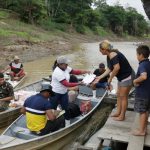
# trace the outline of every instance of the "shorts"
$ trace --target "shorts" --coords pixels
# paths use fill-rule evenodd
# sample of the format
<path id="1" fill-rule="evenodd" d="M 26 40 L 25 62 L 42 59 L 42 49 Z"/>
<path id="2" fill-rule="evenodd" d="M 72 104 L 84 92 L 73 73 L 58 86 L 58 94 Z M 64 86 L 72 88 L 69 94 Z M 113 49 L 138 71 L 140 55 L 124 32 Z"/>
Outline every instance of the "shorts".
<path id="1" fill-rule="evenodd" d="M 130 79 L 123 81 L 125 80 L 119 81 L 118 82 L 118 86 L 123 87 L 133 86 L 132 85 L 132 79 L 130 77 Z"/>
<path id="2" fill-rule="evenodd" d="M 135 98 L 134 109 L 136 112 L 140 113 L 144 113 L 148 111 L 149 113 L 150 111 L 150 99 L 139 98 Z"/>
<path id="3" fill-rule="evenodd" d="M 132 71 L 132 74 L 126 78 L 120 81 L 118 81 L 118 86 L 123 87 L 133 86 L 133 81 L 135 77 L 135 73 L 136 72 Z"/>

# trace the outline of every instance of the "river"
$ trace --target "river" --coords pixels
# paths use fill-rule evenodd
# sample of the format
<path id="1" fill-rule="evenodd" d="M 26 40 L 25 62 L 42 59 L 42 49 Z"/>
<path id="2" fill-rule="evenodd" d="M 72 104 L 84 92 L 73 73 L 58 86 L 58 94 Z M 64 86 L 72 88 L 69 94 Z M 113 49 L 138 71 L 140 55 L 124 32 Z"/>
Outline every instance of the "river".
<path id="1" fill-rule="evenodd" d="M 99 63 L 102 62 L 105 64 L 106 64 L 106 56 L 101 55 L 101 54 L 99 51 L 99 43 L 85 43 L 81 45 L 81 49 L 75 52 L 70 53 L 65 55 L 71 60 L 70 65 L 72 68 L 81 69 L 91 70 L 93 71 L 97 68 Z M 25 70 L 28 74 L 26 79 L 23 85 L 21 86 L 24 86 L 40 79 L 43 77 L 45 77 L 49 76 L 52 72 L 52 67 L 53 63 L 57 57 L 58 56 L 56 56 L 50 55 L 52 56 L 44 57 L 35 61 L 24 63 L 24 68 Z M 134 70 L 137 70 L 138 62 L 136 58 L 136 45 L 132 42 L 112 42 L 112 45 L 125 55 L 126 57 L 129 61 Z M 71 137 L 74 137 L 81 132 L 79 130 L 79 133 L 75 132 L 74 131 L 74 135 Z M 116 80 L 113 80 L 113 84 L 115 88 L 116 86 Z M 1 133 L 3 131 L 1 130 L 0 130 Z"/>
<path id="2" fill-rule="evenodd" d="M 93 71 L 97 68 L 99 63 L 102 62 L 105 64 L 106 64 L 106 56 L 101 55 L 101 54 L 99 51 L 99 43 L 85 43 L 81 45 L 81 50 L 75 51 L 77 52 L 72 52 L 72 54 L 66 54 L 66 56 L 71 60 L 70 65 L 72 68 L 81 69 L 91 70 Z M 50 75 L 52 72 L 52 67 L 53 63 L 57 57 L 52 55 L 51 56 L 45 57 L 32 62 L 25 63 L 24 66 L 25 70 L 28 74 L 24 84 L 29 84 L 42 78 L 42 77 L 46 77 Z M 112 42 L 113 47 L 118 49 L 120 51 L 126 56 L 129 61 L 131 65 L 134 69 L 135 70 L 137 69 L 138 63 L 136 59 L 136 47 L 134 43 L 132 42 Z M 116 80 L 113 80 L 113 84 L 116 89 Z"/>

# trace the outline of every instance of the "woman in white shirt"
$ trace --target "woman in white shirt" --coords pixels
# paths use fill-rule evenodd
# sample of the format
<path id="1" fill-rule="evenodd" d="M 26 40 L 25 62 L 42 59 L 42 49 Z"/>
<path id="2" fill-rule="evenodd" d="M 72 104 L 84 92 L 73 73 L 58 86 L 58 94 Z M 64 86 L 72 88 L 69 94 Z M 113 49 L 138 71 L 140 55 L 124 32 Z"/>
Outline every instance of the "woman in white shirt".
<path id="1" fill-rule="evenodd" d="M 54 70 L 53 74 L 52 75 L 52 81 L 51 83 L 53 92 L 55 92 L 55 96 L 50 100 L 51 105 L 53 109 L 57 109 L 58 104 L 60 104 L 63 110 L 66 110 L 68 105 L 68 88 L 73 88 L 71 87 L 77 88 L 78 86 L 79 85 L 83 83 L 79 82 L 75 82 L 77 83 L 71 82 L 69 82 L 70 76 L 70 74 L 74 74 L 78 75 L 81 74 L 90 73 L 90 71 L 80 70 L 75 70 L 68 66 L 69 61 L 65 56 L 61 56 L 57 58 L 57 66 Z"/>

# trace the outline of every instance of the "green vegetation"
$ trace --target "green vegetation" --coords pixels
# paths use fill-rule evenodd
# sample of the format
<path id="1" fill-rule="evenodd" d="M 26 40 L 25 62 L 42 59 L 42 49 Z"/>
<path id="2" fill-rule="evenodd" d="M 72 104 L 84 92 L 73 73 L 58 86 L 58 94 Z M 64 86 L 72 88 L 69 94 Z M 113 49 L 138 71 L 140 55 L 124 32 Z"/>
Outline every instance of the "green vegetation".
<path id="1" fill-rule="evenodd" d="M 110 6 L 106 4 L 106 0 L 76 0 L 78 1 L 70 0 L 7 0 L 3 1 L 1 0 L 1 8 L 4 9 L 10 10 L 16 13 L 19 18 L 23 21 L 27 23 L 36 25 L 41 27 L 46 30 L 51 31 L 56 31 L 69 32 L 76 31 L 82 34 L 96 34 L 102 36 L 106 36 L 112 33 L 112 32 L 120 36 L 129 36 L 127 35 L 136 36 L 141 36 L 148 35 L 149 31 L 149 27 L 148 24 L 142 15 L 138 13 L 135 9 L 130 7 L 126 9 L 119 5 L 114 6 Z M 27 37 L 32 36 L 29 32 L 25 31 L 19 32 L 19 30 L 16 34 L 20 36 Z M 15 33 L 10 31 L 6 31 L 2 30 L 0 32 L 1 36 L 3 34 L 6 36 Z M 1 19 L 9 17 L 7 12 L 1 11 L 0 16 Z M 95 9 L 91 8 L 92 4 L 95 4 Z"/>
<path id="2" fill-rule="evenodd" d="M 0 11 L 0 19 L 3 19 L 8 17 L 9 15 L 10 14 L 5 11 Z"/>

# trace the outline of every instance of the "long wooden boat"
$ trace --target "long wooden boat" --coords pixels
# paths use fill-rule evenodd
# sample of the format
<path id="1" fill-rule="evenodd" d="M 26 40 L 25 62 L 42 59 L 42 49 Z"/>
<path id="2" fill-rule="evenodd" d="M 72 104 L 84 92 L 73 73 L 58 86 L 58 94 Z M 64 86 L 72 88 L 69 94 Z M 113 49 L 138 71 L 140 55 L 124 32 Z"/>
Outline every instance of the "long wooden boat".
<path id="1" fill-rule="evenodd" d="M 92 109 L 87 114 L 81 115 L 70 120 L 68 125 L 65 127 L 59 130 L 49 134 L 42 136 L 37 136 L 33 134 L 27 129 L 26 124 L 26 119 L 24 115 L 22 115 L 9 126 L 0 137 L 0 149 L 18 150 L 23 149 L 42 149 L 40 148 L 47 146 L 45 145 L 50 145 L 59 140 L 59 141 L 72 132 L 78 128 L 85 123 L 85 122 L 93 113 L 98 107 L 101 103 L 101 102 L 107 94 L 107 91 L 104 89 L 99 89 L 98 94 L 99 92 L 99 98 L 97 99 L 90 98 L 92 105 Z M 80 105 L 81 102 L 83 97 L 84 97 L 84 100 L 89 99 L 85 92 L 84 96 L 80 95 L 80 93 L 78 97 L 76 100 L 76 104 Z M 29 86 L 25 88 L 28 90 L 29 90 L 29 88 L 32 90 L 34 86 L 36 88 L 35 84 L 31 87 Z"/>

